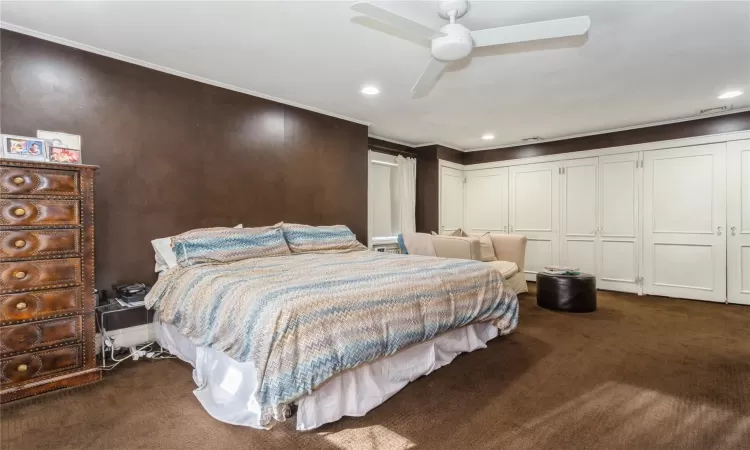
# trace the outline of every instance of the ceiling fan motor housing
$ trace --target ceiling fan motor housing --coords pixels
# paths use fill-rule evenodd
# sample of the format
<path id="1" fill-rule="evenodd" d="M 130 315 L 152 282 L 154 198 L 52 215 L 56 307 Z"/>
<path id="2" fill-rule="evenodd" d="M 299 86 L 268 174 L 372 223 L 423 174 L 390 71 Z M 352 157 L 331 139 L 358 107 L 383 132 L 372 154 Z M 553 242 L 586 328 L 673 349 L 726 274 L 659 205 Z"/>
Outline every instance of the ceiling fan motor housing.
<path id="1" fill-rule="evenodd" d="M 453 61 L 461 59 L 469 55 L 473 48 L 473 43 L 470 30 L 462 25 L 454 23 L 443 26 L 440 31 L 447 35 L 432 39 L 431 44 L 432 55 L 436 58 L 443 61 Z"/>

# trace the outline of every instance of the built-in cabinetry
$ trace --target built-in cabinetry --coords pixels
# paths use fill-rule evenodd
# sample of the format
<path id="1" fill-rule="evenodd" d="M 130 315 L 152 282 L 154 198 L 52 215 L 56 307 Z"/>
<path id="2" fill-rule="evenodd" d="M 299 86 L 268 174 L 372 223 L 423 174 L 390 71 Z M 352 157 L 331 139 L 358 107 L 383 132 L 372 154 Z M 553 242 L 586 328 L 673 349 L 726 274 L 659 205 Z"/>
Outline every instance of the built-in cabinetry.
<path id="1" fill-rule="evenodd" d="M 714 301 L 750 304 L 750 139 L 669 148 L 599 152 L 584 152 L 586 157 L 569 154 L 559 155 L 559 159 L 524 164 L 523 160 L 498 163 L 499 167 L 464 168 L 442 166 L 441 218 L 444 233 L 460 227 L 470 232 L 516 233 L 527 236 L 526 274 L 528 280 L 534 280 L 537 271 L 549 264 L 562 264 L 577 267 L 596 276 L 598 288 L 620 291 Z"/>
<path id="2" fill-rule="evenodd" d="M 726 233 L 727 245 L 727 268 L 728 298 L 730 302 L 750 305 L 750 140 L 733 141 L 727 144 L 727 229 Z"/>

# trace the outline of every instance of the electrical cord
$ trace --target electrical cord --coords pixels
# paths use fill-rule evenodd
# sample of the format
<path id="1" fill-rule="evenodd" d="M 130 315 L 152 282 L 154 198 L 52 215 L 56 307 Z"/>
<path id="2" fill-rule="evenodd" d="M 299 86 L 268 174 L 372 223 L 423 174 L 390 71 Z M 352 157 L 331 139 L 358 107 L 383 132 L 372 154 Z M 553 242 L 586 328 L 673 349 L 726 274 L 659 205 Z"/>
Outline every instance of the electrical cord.
<path id="1" fill-rule="evenodd" d="M 176 357 L 158 343 L 159 349 L 146 352 L 157 342 L 153 341 L 148 342 L 138 347 L 130 347 L 130 352 L 127 356 L 120 358 L 115 358 L 115 351 L 117 350 L 114 345 L 114 341 L 110 338 L 103 326 L 101 314 L 95 314 L 104 346 L 110 349 L 110 360 L 116 363 L 107 366 L 106 349 L 102 348 L 102 365 L 101 369 L 108 371 L 113 369 L 121 363 L 129 359 L 137 360 L 142 357 L 149 360 L 174 359 Z M 100 305 L 94 308 L 97 310 L 110 305 Z"/>

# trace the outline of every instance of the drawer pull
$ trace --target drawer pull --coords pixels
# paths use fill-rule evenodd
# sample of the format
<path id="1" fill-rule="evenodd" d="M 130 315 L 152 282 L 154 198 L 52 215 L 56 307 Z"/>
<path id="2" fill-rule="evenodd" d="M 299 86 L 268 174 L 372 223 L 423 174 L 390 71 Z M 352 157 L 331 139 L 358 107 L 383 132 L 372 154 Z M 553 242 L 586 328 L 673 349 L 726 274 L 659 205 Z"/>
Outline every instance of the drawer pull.
<path id="1" fill-rule="evenodd" d="M 13 179 L 13 183 L 17 185 L 21 185 L 24 184 L 25 180 L 23 177 L 18 176 Z"/>
<path id="2" fill-rule="evenodd" d="M 16 208 L 14 211 L 14 215 L 19 217 L 24 215 L 26 214 L 26 210 L 22 208 Z"/>
<path id="3" fill-rule="evenodd" d="M 19 249 L 24 247 L 26 245 L 26 241 L 24 240 L 19 240 L 21 239 L 14 241 L 14 246 Z"/>
<path id="4" fill-rule="evenodd" d="M 19 272 L 14 272 L 13 276 L 17 279 L 22 279 L 26 276 L 26 272 L 22 271 L 17 271 Z"/>
<path id="5" fill-rule="evenodd" d="M 24 302 L 20 302 L 16 304 L 16 309 L 19 310 L 24 310 L 27 308 L 27 304 Z"/>
<path id="6" fill-rule="evenodd" d="M 18 372 L 23 372 L 27 371 L 28 367 L 26 364 L 22 364 L 18 366 L 17 369 Z"/>

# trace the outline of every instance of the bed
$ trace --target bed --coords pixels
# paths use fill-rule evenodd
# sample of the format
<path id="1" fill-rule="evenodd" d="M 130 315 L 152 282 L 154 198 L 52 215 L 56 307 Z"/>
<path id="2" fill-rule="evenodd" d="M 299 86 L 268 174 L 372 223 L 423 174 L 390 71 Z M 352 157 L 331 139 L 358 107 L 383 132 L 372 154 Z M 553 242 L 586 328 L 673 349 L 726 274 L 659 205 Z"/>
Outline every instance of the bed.
<path id="1" fill-rule="evenodd" d="M 147 298 L 147 306 L 157 311 L 154 326 L 159 341 L 165 348 L 194 367 L 195 395 L 209 414 L 222 422 L 266 429 L 296 413 L 296 429 L 309 430 L 346 416 L 363 416 L 415 379 L 448 364 L 460 353 L 483 348 L 489 340 L 514 331 L 518 320 L 518 300 L 497 269 L 477 261 L 388 254 L 352 245 L 347 248 L 305 251 L 289 242 L 290 252 L 265 251 L 262 257 L 233 257 L 231 261 L 201 260 L 195 264 L 177 265 L 162 274 Z"/>

